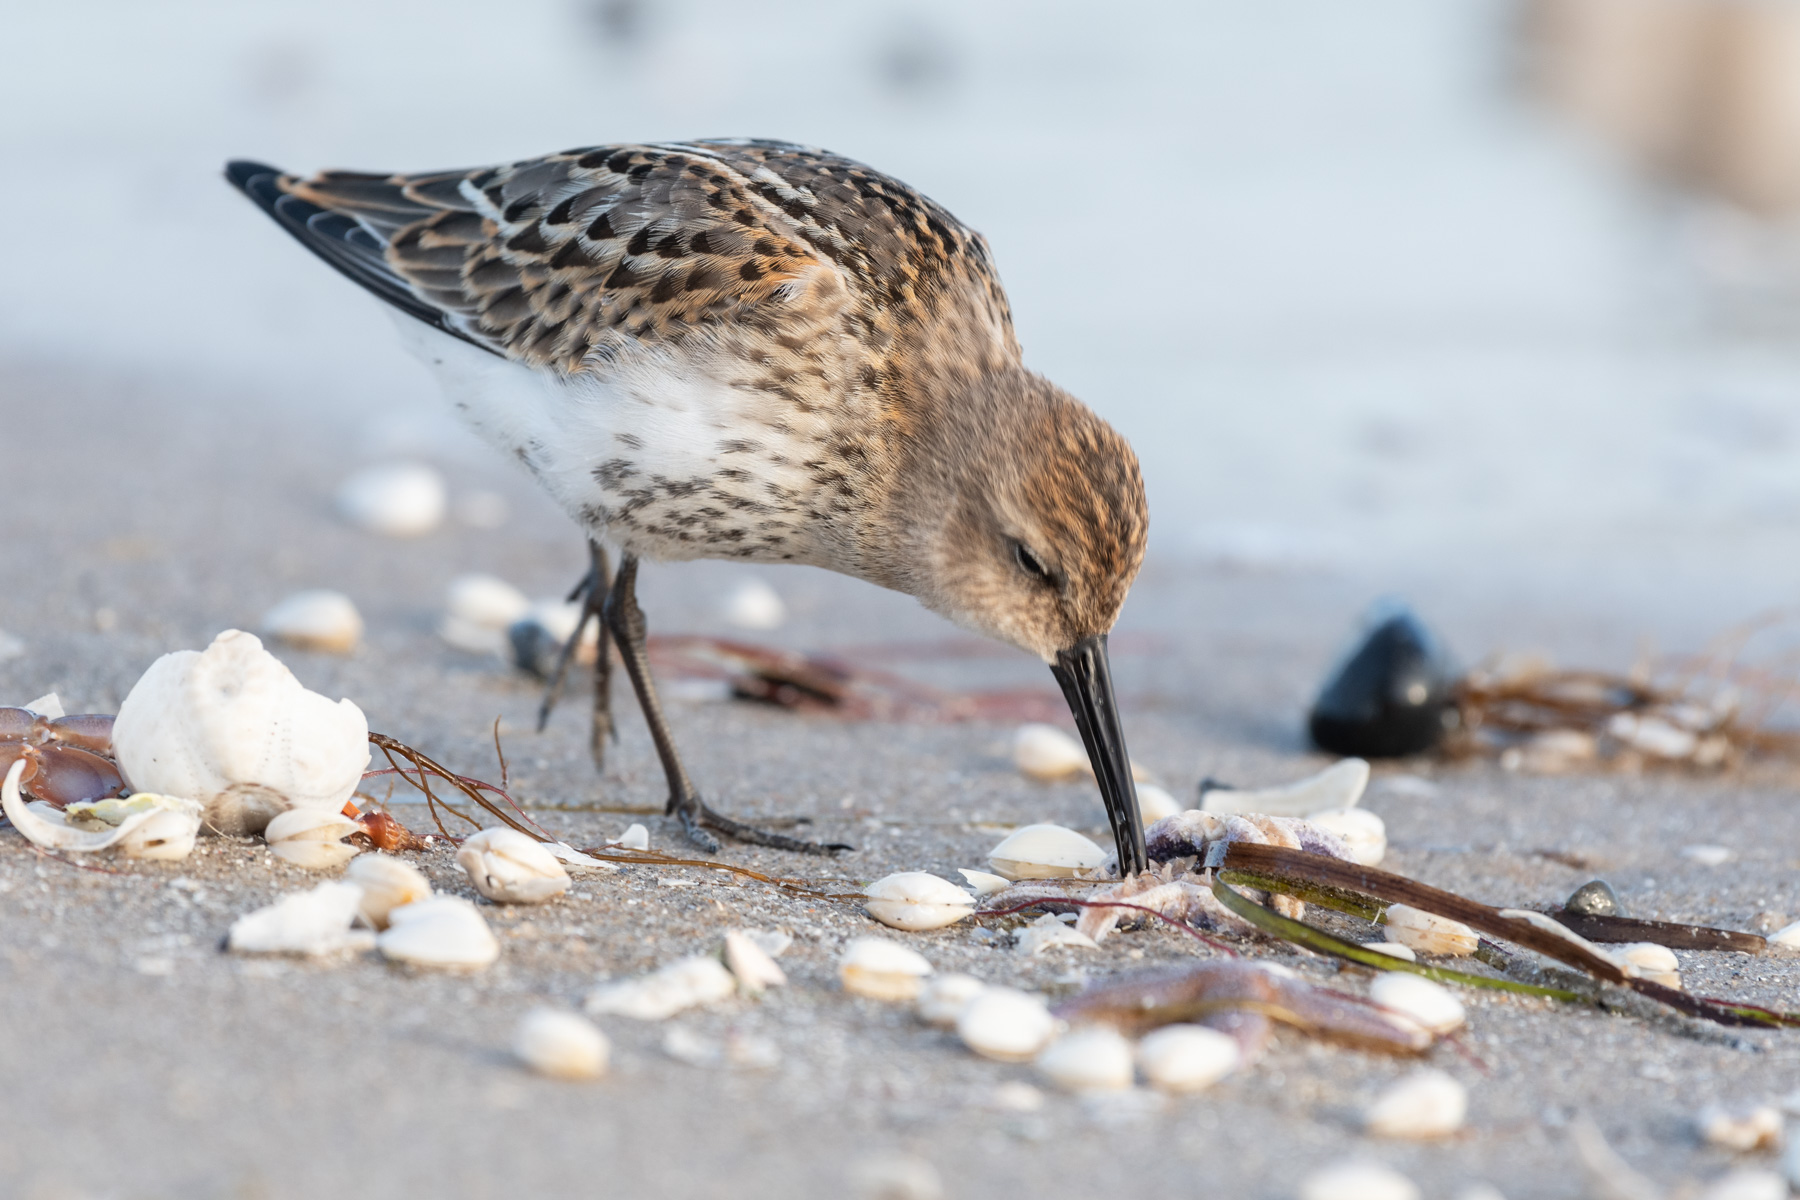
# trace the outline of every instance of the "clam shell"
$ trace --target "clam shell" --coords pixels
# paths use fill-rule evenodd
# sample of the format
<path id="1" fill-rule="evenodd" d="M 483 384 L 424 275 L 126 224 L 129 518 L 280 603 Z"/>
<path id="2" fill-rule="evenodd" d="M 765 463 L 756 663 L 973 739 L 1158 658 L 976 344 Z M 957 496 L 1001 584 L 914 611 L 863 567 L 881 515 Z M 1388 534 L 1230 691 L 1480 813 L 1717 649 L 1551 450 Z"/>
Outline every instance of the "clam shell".
<path id="1" fill-rule="evenodd" d="M 279 814 L 270 821 L 263 834 L 273 855 L 303 869 L 324 870 L 342 866 L 360 852 L 358 847 L 343 844 L 342 839 L 357 830 L 357 824 L 341 814 L 314 809 L 295 809 Z"/>
<path id="2" fill-rule="evenodd" d="M 838 968 L 840 981 L 845 990 L 854 994 L 889 1002 L 905 1002 L 917 999 L 925 979 L 934 969 L 925 958 L 908 948 L 883 938 L 859 937 L 849 942 L 840 958 Z"/>
<path id="3" fill-rule="evenodd" d="M 497 903 L 532 904 L 544 902 L 567 890 L 572 883 L 568 873 L 555 854 L 541 843 L 511 828 L 499 827 L 484 830 L 465 839 L 455 859 L 481 895 Z"/>
<path id="4" fill-rule="evenodd" d="M 1467 1091 L 1458 1081 L 1441 1071 L 1422 1070 L 1405 1077 L 1384 1090 L 1366 1113 L 1366 1130 L 1373 1136 L 1410 1139 L 1425 1139 L 1445 1136 L 1461 1128 L 1467 1113 Z"/>
<path id="5" fill-rule="evenodd" d="M 744 931 L 735 930 L 726 934 L 724 946 L 724 962 L 736 978 L 739 988 L 750 994 L 759 994 L 768 987 L 783 986 L 787 983 L 786 975 L 772 957 Z"/>
<path id="6" fill-rule="evenodd" d="M 576 1014 L 554 1009 L 540 1008 L 532 1011 L 521 1021 L 513 1041 L 514 1052 L 523 1063 L 537 1073 L 548 1077 L 575 1081 L 597 1079 L 606 1073 L 610 1056 L 610 1042 L 604 1033 L 591 1022 Z"/>
<path id="7" fill-rule="evenodd" d="M 973 912 L 974 897 L 962 889 L 935 875 L 925 872 L 905 872 L 886 876 L 865 888 L 865 908 L 868 914 L 886 926 L 908 931 L 920 931 L 941 928 L 963 920 Z"/>
<path id="8" fill-rule="evenodd" d="M 1014 736 L 1012 747 L 1012 759 L 1016 768 L 1029 778 L 1042 782 L 1052 782 L 1072 778 L 1089 771 L 1089 761 L 1084 748 L 1080 743 L 1056 727 L 1038 723 L 1029 723 L 1019 727 Z"/>
<path id="9" fill-rule="evenodd" d="M 1479 935 L 1466 924 L 1402 904 L 1391 904 L 1381 918 L 1390 939 L 1405 945 L 1419 953 L 1452 956 L 1466 956 L 1472 954 L 1479 945 Z"/>
<path id="10" fill-rule="evenodd" d="M 359 907 L 362 918 L 377 930 L 387 929 L 391 910 L 429 898 L 433 890 L 424 875 L 408 863 L 384 854 L 376 853 L 362 856 L 351 863 L 345 874 L 345 880 L 361 887 L 363 892 Z"/>
<path id="11" fill-rule="evenodd" d="M 1467 1019 L 1463 1005 L 1449 990 L 1431 980 L 1412 974 L 1389 972 L 1379 976 L 1370 986 L 1370 1000 L 1434 1034 L 1444 1034 L 1461 1027 Z"/>
<path id="12" fill-rule="evenodd" d="M 273 816 L 289 808 L 312 808 L 337 813 L 354 793 L 369 762 L 368 728 L 361 710 L 347 699 L 334 703 L 308 690 L 250 634 L 228 629 L 203 652 L 182 651 L 162 656 L 146 671 L 123 701 L 112 733 L 119 771 L 134 791 L 189 797 L 203 805 L 207 823 L 222 833 L 261 833 Z"/>
<path id="13" fill-rule="evenodd" d="M 918 996 L 916 1011 L 921 1020 L 930 1025 L 946 1028 L 953 1027 L 964 1008 L 984 991 L 988 985 L 973 976 L 954 972 L 928 977 Z"/>
<path id="14" fill-rule="evenodd" d="M 648 1021 L 665 1019 L 689 1008 L 715 1003 L 729 998 L 736 992 L 737 982 L 719 959 L 709 956 L 695 956 L 666 965 L 646 976 L 604 985 L 589 995 L 584 1006 L 589 1015 L 611 1014 Z"/>
<path id="15" fill-rule="evenodd" d="M 442 475 L 431 467 L 417 463 L 399 462 L 368 467 L 347 478 L 338 488 L 337 508 L 346 521 L 367 531 L 394 537 L 412 537 L 431 532 L 443 522 L 448 506 L 448 492 Z"/>
<path id="16" fill-rule="evenodd" d="M 471 970 L 488 966 L 500 956 L 500 945 L 475 905 L 459 897 L 437 895 L 392 909 L 388 914 L 389 928 L 378 936 L 376 945 L 386 959 L 413 966 L 454 970 Z"/>
<path id="17" fill-rule="evenodd" d="M 989 987 L 969 1003 L 957 1018 L 956 1031 L 966 1046 L 982 1056 L 1000 1061 L 1025 1062 L 1035 1058 L 1056 1034 L 1057 1022 L 1040 998 L 1010 988 Z"/>
<path id="18" fill-rule="evenodd" d="M 995 872 L 1008 880 L 1095 876 L 1108 860 L 1108 853 L 1089 839 L 1069 829 L 1051 824 L 1033 824 L 1017 829 L 990 851 L 989 861 Z"/>
<path id="19" fill-rule="evenodd" d="M 148 819 L 121 839 L 118 851 L 127 857 L 149 860 L 176 861 L 186 858 L 195 847 L 201 823 L 198 805 L 184 801 L 192 807 L 186 811 L 164 808 L 152 813 Z"/>
<path id="20" fill-rule="evenodd" d="M 1368 762 L 1360 758 L 1347 758 L 1326 769 L 1289 785 L 1273 788 L 1250 790 L 1207 788 L 1200 796 L 1200 810 L 1221 815 L 1303 816 L 1309 813 L 1354 808 L 1368 785 L 1370 770 Z"/>
<path id="21" fill-rule="evenodd" d="M 240 917 L 231 925 L 227 938 L 227 949 L 238 953 L 318 956 L 370 948 L 375 939 L 371 933 L 351 929 L 361 904 L 362 889 L 355 884 L 331 880 L 308 891 L 285 895 L 270 905 Z"/>
<path id="22" fill-rule="evenodd" d="M 1227 1034 L 1204 1026 L 1177 1024 L 1157 1029 L 1143 1038 L 1137 1049 L 1138 1064 L 1148 1082 L 1161 1090 L 1173 1092 L 1191 1092 L 1205 1089 L 1236 1070 L 1242 1064 L 1242 1051 L 1237 1041 Z"/>
<path id="23" fill-rule="evenodd" d="M 1129 1088 L 1134 1079 L 1132 1046 L 1124 1036 L 1110 1026 L 1091 1026 L 1074 1030 L 1053 1042 L 1036 1057 L 1035 1066 L 1056 1084 L 1068 1091 L 1114 1091 Z"/>
<path id="24" fill-rule="evenodd" d="M 264 633 L 297 648 L 345 655 L 355 648 L 364 632 L 364 623 L 353 602 L 341 592 L 317 589 L 295 593 L 282 600 L 264 614 L 259 626 Z"/>
<path id="25" fill-rule="evenodd" d="M 977 900 L 1002 891 L 1010 885 L 1010 881 L 1001 876 L 981 871 L 959 868 L 958 873 L 964 877 Z M 1796 942 L 1800 944 L 1800 925 L 1796 925 Z"/>
<path id="26" fill-rule="evenodd" d="M 1142 824 L 1147 828 L 1157 821 L 1182 812 L 1182 807 L 1168 791 L 1156 785 L 1145 783 L 1136 785 L 1136 791 Z"/>

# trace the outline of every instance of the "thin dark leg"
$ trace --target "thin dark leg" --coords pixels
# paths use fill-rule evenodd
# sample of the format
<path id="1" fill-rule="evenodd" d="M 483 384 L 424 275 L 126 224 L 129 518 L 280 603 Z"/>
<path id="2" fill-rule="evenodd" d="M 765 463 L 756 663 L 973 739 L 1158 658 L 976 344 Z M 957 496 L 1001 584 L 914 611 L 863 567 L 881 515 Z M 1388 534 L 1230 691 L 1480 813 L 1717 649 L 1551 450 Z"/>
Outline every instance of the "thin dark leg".
<path id="1" fill-rule="evenodd" d="M 847 845 L 815 843 L 750 827 L 707 807 L 682 764 L 650 674 L 646 646 L 646 622 L 634 595 L 638 561 L 635 555 L 625 554 L 604 604 L 604 622 L 613 635 L 649 728 L 671 791 L 666 812 L 680 821 L 688 838 L 708 852 L 716 852 L 719 843 L 705 831 L 711 829 L 738 841 L 801 853 L 828 854 L 854 848 Z"/>
<path id="2" fill-rule="evenodd" d="M 590 622 L 596 623 L 601 632 L 594 665 L 595 687 L 590 738 L 590 751 L 597 768 L 603 767 L 606 738 L 617 735 L 611 713 L 611 654 L 603 612 L 612 577 L 608 553 L 602 545 L 589 539 L 590 569 L 567 598 L 571 601 L 582 599 L 583 609 L 575 631 L 562 648 L 554 671 L 546 686 L 538 717 L 537 730 L 542 732 L 560 695 L 570 665 Z"/>

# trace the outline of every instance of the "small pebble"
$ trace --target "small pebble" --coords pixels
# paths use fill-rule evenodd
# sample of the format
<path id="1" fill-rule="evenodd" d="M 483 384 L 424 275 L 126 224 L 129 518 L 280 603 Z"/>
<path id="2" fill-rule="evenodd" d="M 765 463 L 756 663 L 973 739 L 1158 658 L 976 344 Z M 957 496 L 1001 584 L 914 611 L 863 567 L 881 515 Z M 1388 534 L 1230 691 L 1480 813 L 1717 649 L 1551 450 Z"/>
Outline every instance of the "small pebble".
<path id="1" fill-rule="evenodd" d="M 1408 1139 L 1428 1139 L 1448 1135 L 1461 1127 L 1467 1113 L 1467 1092 L 1459 1082 L 1441 1071 L 1423 1070 L 1401 1079 L 1382 1092 L 1366 1114 L 1366 1130 L 1373 1136 Z"/>
<path id="2" fill-rule="evenodd" d="M 1565 911 L 1581 915 L 1615 917 L 1625 917 L 1629 915 L 1613 887 L 1605 880 L 1595 879 L 1577 888 L 1564 904 Z"/>
<path id="3" fill-rule="evenodd" d="M 448 506 L 447 489 L 441 473 L 426 465 L 413 463 L 392 463 L 369 467 L 347 478 L 337 492 L 337 506 L 341 515 L 352 524 L 367 531 L 394 537 L 412 537 L 431 532 L 442 523 Z"/>
<path id="4" fill-rule="evenodd" d="M 1358 1160 L 1352 1160 L 1325 1167 L 1310 1174 L 1302 1181 L 1297 1193 L 1298 1200 L 1421 1200 L 1420 1190 L 1407 1177 L 1382 1164 Z"/>
<path id="5" fill-rule="evenodd" d="M 549 1077 L 570 1080 L 591 1080 L 605 1075 L 610 1055 L 610 1044 L 605 1034 L 591 1022 L 576 1014 L 547 1008 L 532 1010 L 521 1022 L 514 1039 L 514 1050 L 519 1059 L 534 1071 Z"/>
<path id="6" fill-rule="evenodd" d="M 264 614 L 259 627 L 268 635 L 297 648 L 345 655 L 355 648 L 364 631 L 364 623 L 352 601 L 340 592 L 318 589 L 294 593 L 278 603 Z"/>

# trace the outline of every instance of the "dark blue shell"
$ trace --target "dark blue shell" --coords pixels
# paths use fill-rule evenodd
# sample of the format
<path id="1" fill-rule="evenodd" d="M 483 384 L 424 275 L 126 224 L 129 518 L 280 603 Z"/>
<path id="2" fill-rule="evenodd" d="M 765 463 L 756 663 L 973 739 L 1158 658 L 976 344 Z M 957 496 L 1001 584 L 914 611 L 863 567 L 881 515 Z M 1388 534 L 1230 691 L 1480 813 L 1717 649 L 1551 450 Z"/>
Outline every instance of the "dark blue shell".
<path id="1" fill-rule="evenodd" d="M 1458 673 L 1437 638 L 1408 610 L 1400 609 L 1377 623 L 1327 680 L 1308 717 L 1312 741 L 1326 752 L 1366 758 L 1386 758 L 1418 754 L 1434 748 L 1458 719 L 1452 698 Z"/>

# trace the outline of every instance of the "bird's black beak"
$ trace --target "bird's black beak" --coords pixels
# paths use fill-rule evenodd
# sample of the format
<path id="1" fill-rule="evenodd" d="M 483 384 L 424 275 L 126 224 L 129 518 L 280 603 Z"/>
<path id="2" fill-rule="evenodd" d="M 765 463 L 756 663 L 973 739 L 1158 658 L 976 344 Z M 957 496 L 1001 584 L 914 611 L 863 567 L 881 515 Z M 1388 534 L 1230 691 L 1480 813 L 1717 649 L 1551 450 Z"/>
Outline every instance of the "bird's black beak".
<path id="1" fill-rule="evenodd" d="M 1147 869 L 1143 826 L 1110 673 L 1105 634 L 1082 640 L 1070 649 L 1059 652 L 1051 668 L 1069 704 L 1092 764 L 1113 830 L 1121 873 L 1126 876 Z"/>

